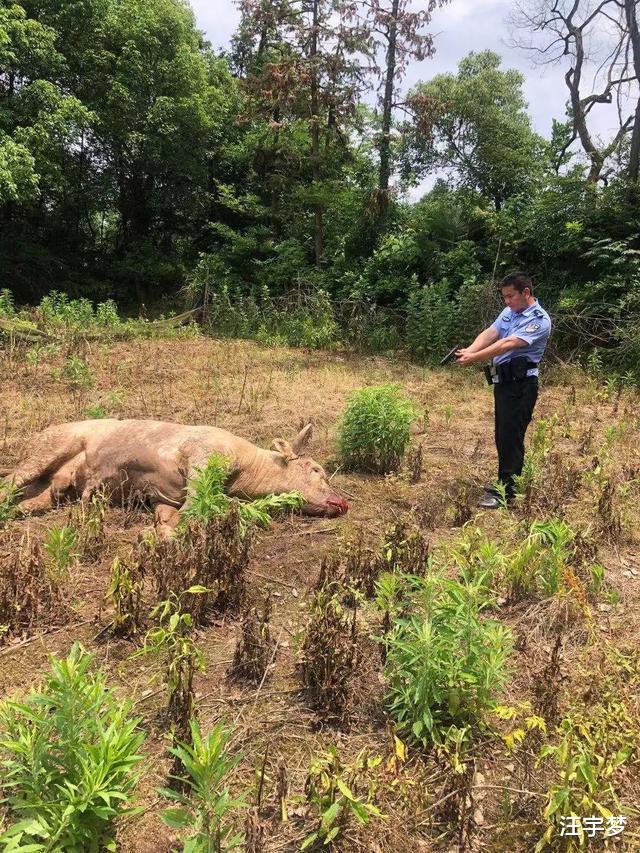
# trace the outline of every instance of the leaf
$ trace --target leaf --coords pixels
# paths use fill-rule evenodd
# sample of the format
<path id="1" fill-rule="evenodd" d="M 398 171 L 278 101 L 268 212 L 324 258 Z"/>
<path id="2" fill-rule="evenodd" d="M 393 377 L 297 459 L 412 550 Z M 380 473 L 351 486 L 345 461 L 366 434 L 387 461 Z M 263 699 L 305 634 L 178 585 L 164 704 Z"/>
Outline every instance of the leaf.
<path id="1" fill-rule="evenodd" d="M 174 807 L 163 810 L 159 816 L 168 827 L 180 829 L 192 824 L 193 818 L 192 814 L 186 809 L 178 807 Z"/>
<path id="2" fill-rule="evenodd" d="M 340 779 L 336 779 L 337 786 L 341 792 L 348 800 L 353 801 L 356 799 L 351 791 L 347 785 Z"/>
<path id="3" fill-rule="evenodd" d="M 319 832 L 314 832 L 308 836 L 303 842 L 300 847 L 300 850 L 304 850 L 313 844 L 317 840 L 319 836 Z"/>

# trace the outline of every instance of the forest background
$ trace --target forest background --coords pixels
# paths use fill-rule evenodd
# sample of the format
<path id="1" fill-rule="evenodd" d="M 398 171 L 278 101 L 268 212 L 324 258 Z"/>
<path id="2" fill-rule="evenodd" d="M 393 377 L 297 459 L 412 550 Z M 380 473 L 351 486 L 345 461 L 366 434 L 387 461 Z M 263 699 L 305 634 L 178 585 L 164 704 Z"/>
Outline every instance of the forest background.
<path id="1" fill-rule="evenodd" d="M 456 73 L 430 74 L 429 59 L 442 2 L 414 3 L 409 0 L 241 0 L 239 28 L 225 49 L 216 51 L 199 30 L 192 8 L 180 0 L 4 0 L 0 8 L 0 290 L 0 313 L 11 313 L 14 304 L 36 303 L 53 290 L 100 303 L 112 298 L 125 313 L 156 312 L 204 304 L 206 320 L 217 333 L 304 346 L 326 346 L 340 340 L 374 351 L 404 350 L 417 360 L 434 361 L 456 342 L 464 342 L 496 312 L 495 282 L 507 271 L 522 267 L 534 276 L 539 297 L 556 319 L 555 352 L 636 383 L 640 375 L 640 42 L 636 0 L 526 0 L 514 6 L 504 36 L 535 63 L 554 63 L 566 88 L 566 114 L 555 118 L 547 136 L 534 132 L 520 72 L 505 67 L 499 55 L 479 49 L 462 59 Z M 405 87 L 406 68 L 421 64 L 423 82 Z M 599 117 L 604 109 L 616 119 L 607 134 Z M 414 195 L 426 179 L 433 185 L 420 199 Z"/>

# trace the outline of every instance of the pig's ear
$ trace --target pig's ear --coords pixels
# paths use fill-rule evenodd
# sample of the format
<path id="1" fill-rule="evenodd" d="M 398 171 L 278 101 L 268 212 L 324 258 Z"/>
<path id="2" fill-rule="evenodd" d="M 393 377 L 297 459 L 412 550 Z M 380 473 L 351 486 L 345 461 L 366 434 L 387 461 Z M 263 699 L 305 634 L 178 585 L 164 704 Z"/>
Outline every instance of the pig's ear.
<path id="1" fill-rule="evenodd" d="M 272 449 L 282 455 L 285 461 L 288 462 L 297 458 L 297 453 L 295 453 L 291 445 L 286 441 L 282 439 L 275 439 L 272 443 Z"/>
<path id="2" fill-rule="evenodd" d="M 313 431 L 313 427 L 312 423 L 309 423 L 302 428 L 292 443 L 292 447 L 295 453 L 299 455 L 303 453 L 307 447 L 312 437 Z"/>

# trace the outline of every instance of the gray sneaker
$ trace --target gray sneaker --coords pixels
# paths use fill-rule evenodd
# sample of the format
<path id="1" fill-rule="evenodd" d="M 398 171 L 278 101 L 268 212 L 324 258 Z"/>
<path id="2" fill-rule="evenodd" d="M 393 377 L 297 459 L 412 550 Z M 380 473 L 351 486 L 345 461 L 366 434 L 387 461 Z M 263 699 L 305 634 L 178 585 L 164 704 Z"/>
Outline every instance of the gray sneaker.
<path id="1" fill-rule="evenodd" d="M 478 508 L 496 510 L 504 507 L 504 502 L 497 496 L 486 491 L 483 496 L 477 504 Z"/>

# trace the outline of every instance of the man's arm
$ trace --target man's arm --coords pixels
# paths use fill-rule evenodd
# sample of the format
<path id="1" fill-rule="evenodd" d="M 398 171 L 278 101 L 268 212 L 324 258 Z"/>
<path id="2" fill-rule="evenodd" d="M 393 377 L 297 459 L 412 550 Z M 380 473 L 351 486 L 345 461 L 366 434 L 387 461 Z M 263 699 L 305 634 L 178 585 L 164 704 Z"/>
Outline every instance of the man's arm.
<path id="1" fill-rule="evenodd" d="M 475 353 L 489 346 L 498 340 L 499 334 L 496 328 L 492 325 L 480 333 L 469 347 L 463 348 L 458 352 L 471 353 Z"/>
<path id="2" fill-rule="evenodd" d="M 463 366 L 466 366 L 480 361 L 487 360 L 515 349 L 526 347 L 528 342 L 514 335 L 498 340 L 494 338 L 494 342 L 479 349 L 472 349 L 476 343 L 485 333 L 483 332 L 469 348 L 459 351 L 457 363 Z M 487 332 L 496 330 L 484 330 Z"/>

